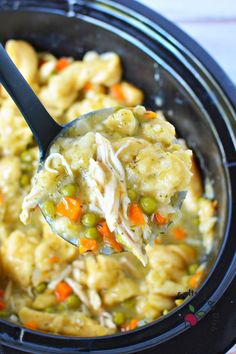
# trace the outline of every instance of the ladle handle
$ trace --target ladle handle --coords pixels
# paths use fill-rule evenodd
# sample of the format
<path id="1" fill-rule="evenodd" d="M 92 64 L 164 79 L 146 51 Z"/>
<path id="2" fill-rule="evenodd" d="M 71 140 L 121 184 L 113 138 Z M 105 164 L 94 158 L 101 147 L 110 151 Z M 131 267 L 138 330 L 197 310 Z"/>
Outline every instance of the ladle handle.
<path id="1" fill-rule="evenodd" d="M 0 44 L 0 81 L 11 97 L 24 117 L 32 132 L 41 152 L 41 158 L 44 157 L 48 147 L 54 138 L 58 135 L 62 128 L 61 126 L 57 124 L 49 114 L 26 81 L 10 58 L 3 46 Z"/>

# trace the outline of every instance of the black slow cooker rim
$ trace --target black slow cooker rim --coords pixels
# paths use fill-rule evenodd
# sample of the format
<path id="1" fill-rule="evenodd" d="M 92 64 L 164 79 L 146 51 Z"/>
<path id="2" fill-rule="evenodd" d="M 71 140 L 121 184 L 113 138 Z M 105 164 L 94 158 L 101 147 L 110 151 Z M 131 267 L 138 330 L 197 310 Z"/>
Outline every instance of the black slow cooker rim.
<path id="1" fill-rule="evenodd" d="M 141 11 L 146 16 L 152 18 L 154 17 L 157 22 L 160 20 L 164 27 L 168 32 L 172 33 L 176 31 L 181 33 L 177 34 L 181 37 L 182 44 L 186 36 L 186 42 L 191 45 L 194 45 L 194 51 L 196 51 L 196 47 L 199 47 L 197 51 L 201 54 L 199 58 L 198 56 L 199 61 L 203 51 L 203 58 L 202 62 L 206 61 L 208 65 L 214 63 L 212 71 L 212 64 L 211 66 L 211 70 L 208 70 L 212 73 L 213 77 L 216 77 L 220 81 L 221 78 L 224 77 L 223 83 L 221 86 L 226 95 L 231 102 L 231 103 L 235 112 L 236 110 L 236 96 L 231 99 L 232 93 L 232 89 L 233 85 L 227 77 L 222 70 L 206 52 L 188 36 L 171 23 L 158 14 L 154 13 L 149 9 L 142 5 L 134 1 L 129 1 L 129 7 L 131 7 L 137 11 Z M 135 330 L 131 333 L 123 334 L 118 334 L 111 336 L 102 337 L 96 338 L 74 338 L 63 336 L 58 337 L 50 334 L 41 333 L 28 330 L 24 332 L 29 334 L 34 343 L 33 337 L 40 337 L 53 338 L 58 341 L 59 340 L 68 340 L 68 339 L 72 342 L 79 342 L 82 346 L 84 345 L 80 343 L 84 341 L 87 342 L 102 341 L 116 338 L 133 335 L 137 334 L 143 331 L 144 327 L 143 328 Z M 146 326 L 145 327 L 151 328 L 155 326 L 163 320 L 157 320 L 151 324 Z M 125 1 L 118 0 L 117 3 L 125 5 Z M 168 316 L 166 318 L 170 317 L 179 310 L 175 310 Z M 12 328 L 16 327 L 15 325 L 7 323 L 7 325 L 12 326 Z M 182 308 L 187 308 L 188 304 L 187 302 Z M 208 305 L 209 309 L 210 309 L 213 303 Z M 232 269 L 230 277 L 232 278 L 233 274 Z M 136 350 L 134 346 L 133 345 L 132 351 Z M 228 95 L 228 91 L 230 91 L 231 95 Z M 229 212 L 231 208 L 229 204 Z M 181 328 L 182 331 L 186 328 Z M 224 242 L 226 244 L 226 237 Z M 232 160 L 230 163 L 234 163 Z M 230 211 L 229 213 L 229 219 L 230 217 Z M 222 247 L 222 253 L 224 247 Z M 220 255 L 218 255 L 219 260 Z M 205 285 L 203 284 L 201 288 Z M 230 194 L 230 191 L 227 192 Z M 49 350 L 52 352 L 52 349 Z M 29 342 L 29 346 L 31 346 Z M 67 350 L 69 351 L 69 347 Z M 109 350 L 105 352 L 109 352 Z M 113 349 L 113 353 L 115 352 Z M 230 196 L 229 201 L 230 203 Z"/>
<path id="2" fill-rule="evenodd" d="M 236 87 L 226 72 L 208 52 L 197 42 L 189 35 L 185 32 L 179 27 L 159 13 L 146 6 L 139 2 L 135 0 L 129 0 L 129 7 L 151 20 L 158 23 L 166 32 L 170 34 L 181 43 L 197 58 L 220 85 L 223 89 L 235 110 L 236 110 Z M 117 0 L 115 1 L 123 6 L 127 6 L 126 0 Z"/>

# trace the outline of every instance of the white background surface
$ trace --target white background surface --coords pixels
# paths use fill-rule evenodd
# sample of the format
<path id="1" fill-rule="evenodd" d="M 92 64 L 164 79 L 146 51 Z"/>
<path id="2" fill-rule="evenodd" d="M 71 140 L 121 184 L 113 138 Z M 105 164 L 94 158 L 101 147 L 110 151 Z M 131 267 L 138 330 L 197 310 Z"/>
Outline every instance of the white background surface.
<path id="1" fill-rule="evenodd" d="M 191 36 L 206 49 L 221 66 L 232 80 L 236 84 L 236 0 L 138 0 L 142 3 L 154 9 L 167 18 L 174 22 Z"/>

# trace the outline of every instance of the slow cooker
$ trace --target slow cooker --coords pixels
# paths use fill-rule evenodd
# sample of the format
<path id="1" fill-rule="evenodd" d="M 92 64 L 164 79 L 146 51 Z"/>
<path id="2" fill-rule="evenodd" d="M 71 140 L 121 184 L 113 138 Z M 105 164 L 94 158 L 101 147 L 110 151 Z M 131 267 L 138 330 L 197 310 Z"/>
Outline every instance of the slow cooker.
<path id="1" fill-rule="evenodd" d="M 86 51 L 94 49 L 99 52 L 114 51 L 121 55 L 125 78 L 144 90 L 146 99 L 145 105 L 153 109 L 162 109 L 167 117 L 177 128 L 178 134 L 184 137 L 197 156 L 203 180 L 211 181 L 218 204 L 217 215 L 218 219 L 212 252 L 207 256 L 209 274 L 201 286 L 189 300 L 166 316 L 145 326 L 127 333 L 121 333 L 106 337 L 84 338 L 58 336 L 30 330 L 4 320 L 0 320 L 0 333 L 1 353 L 35 353 L 88 353 L 165 353 L 208 354 L 225 353 L 236 341 L 236 240 L 236 103 L 236 91 L 234 85 L 212 58 L 195 42 L 177 27 L 155 12 L 132 0 L 127 1 L 95 0 L 46 0 L 42 1 L 26 0 L 0 0 L 0 38 L 3 43 L 9 38 L 24 39 L 30 42 L 39 50 L 47 50 L 59 56 L 64 55 L 80 58 Z M 185 320 L 190 308 L 198 314 L 196 326 Z"/>

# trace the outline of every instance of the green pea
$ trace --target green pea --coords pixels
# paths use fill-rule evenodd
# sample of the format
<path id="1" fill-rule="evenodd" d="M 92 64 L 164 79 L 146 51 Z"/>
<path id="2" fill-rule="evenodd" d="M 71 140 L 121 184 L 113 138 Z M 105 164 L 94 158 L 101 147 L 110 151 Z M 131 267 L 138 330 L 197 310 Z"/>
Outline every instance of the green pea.
<path id="1" fill-rule="evenodd" d="M 124 313 L 120 312 L 114 312 L 113 315 L 113 320 L 115 324 L 119 326 L 123 324 L 124 323 L 126 319 Z"/>
<path id="2" fill-rule="evenodd" d="M 32 164 L 30 163 L 23 163 L 21 166 L 21 168 L 23 172 L 32 173 L 34 168 Z"/>
<path id="3" fill-rule="evenodd" d="M 193 221 L 193 223 L 195 226 L 199 226 L 199 217 L 195 217 Z"/>
<path id="4" fill-rule="evenodd" d="M 95 227 L 91 227 L 91 228 L 86 229 L 84 233 L 85 233 L 85 237 L 91 239 L 95 239 L 99 241 L 102 239 L 102 238 L 98 231 Z"/>
<path id="5" fill-rule="evenodd" d="M 0 311 L 0 318 L 8 318 L 10 315 L 11 314 L 7 311 Z"/>
<path id="6" fill-rule="evenodd" d="M 43 203 L 42 208 L 42 209 L 44 213 L 47 217 L 54 218 L 56 213 L 56 209 L 55 205 L 52 201 L 48 199 L 48 200 Z"/>
<path id="7" fill-rule="evenodd" d="M 149 215 L 155 212 L 157 208 L 157 203 L 155 199 L 150 197 L 143 197 L 141 198 L 140 199 L 140 204 L 142 209 L 145 213 Z"/>
<path id="8" fill-rule="evenodd" d="M 47 286 L 47 283 L 46 282 L 42 282 L 38 284 L 35 288 L 36 292 L 38 293 L 42 293 L 46 290 Z"/>
<path id="9" fill-rule="evenodd" d="M 65 308 L 62 304 L 58 304 L 56 307 L 56 311 L 61 312 L 65 310 Z"/>
<path id="10" fill-rule="evenodd" d="M 96 225 L 98 220 L 97 219 L 97 215 L 93 213 L 89 212 L 90 213 L 85 213 L 83 216 L 81 221 L 84 226 L 88 227 L 92 227 Z"/>
<path id="11" fill-rule="evenodd" d="M 45 307 L 45 312 L 50 313 L 55 313 L 55 308 L 51 307 L 47 307 L 46 309 Z"/>
<path id="12" fill-rule="evenodd" d="M 127 309 L 131 311 L 134 311 L 135 309 L 136 303 L 135 299 L 130 299 L 126 300 L 123 304 L 123 306 Z"/>
<path id="13" fill-rule="evenodd" d="M 64 196 L 71 197 L 75 195 L 76 193 L 76 185 L 74 184 L 70 184 L 63 186 L 60 190 L 60 191 Z"/>
<path id="14" fill-rule="evenodd" d="M 69 230 L 68 236 L 69 238 L 69 235 L 74 235 L 72 236 L 78 235 L 78 234 L 81 230 L 81 225 L 77 223 L 71 223 L 73 222 L 67 224 L 67 226 L 68 232 Z"/>
<path id="15" fill-rule="evenodd" d="M 24 162 L 28 163 L 33 161 L 34 159 L 34 157 L 31 151 L 27 150 L 23 152 L 20 157 L 22 162 Z"/>
<path id="16" fill-rule="evenodd" d="M 129 198 L 131 201 L 135 201 L 137 198 L 137 192 L 136 191 L 132 189 L 128 189 L 127 193 Z"/>
<path id="17" fill-rule="evenodd" d="M 74 294 L 71 295 L 67 297 L 65 303 L 66 301 L 66 304 L 67 308 L 72 310 L 73 309 L 77 309 L 79 306 L 80 308 L 81 302 L 78 296 Z"/>
<path id="18" fill-rule="evenodd" d="M 20 179 L 20 183 L 21 187 L 25 187 L 29 185 L 30 184 L 30 180 L 31 180 L 29 175 L 27 174 L 23 174 Z"/>
<path id="19" fill-rule="evenodd" d="M 198 264 L 194 263 L 195 264 L 191 264 L 188 268 L 188 273 L 191 275 L 193 275 L 196 271 L 199 266 Z"/>

